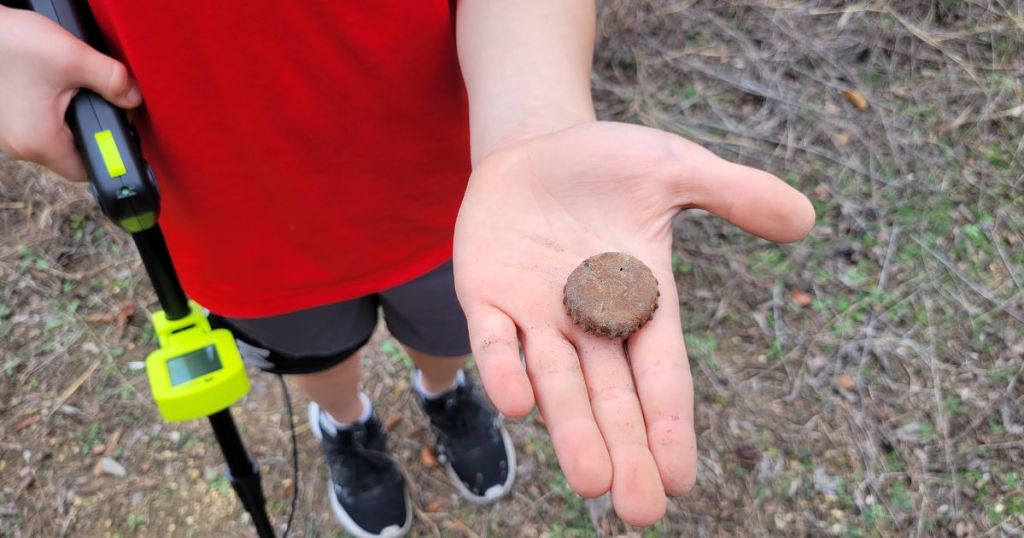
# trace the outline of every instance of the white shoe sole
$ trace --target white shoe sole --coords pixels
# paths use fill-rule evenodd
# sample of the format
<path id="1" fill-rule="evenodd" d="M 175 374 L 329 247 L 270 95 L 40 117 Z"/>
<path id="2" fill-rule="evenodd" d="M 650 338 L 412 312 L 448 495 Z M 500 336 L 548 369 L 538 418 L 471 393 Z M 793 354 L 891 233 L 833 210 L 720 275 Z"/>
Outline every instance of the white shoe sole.
<path id="1" fill-rule="evenodd" d="M 367 531 L 358 525 L 345 510 L 338 500 L 333 490 L 333 478 L 328 467 L 327 476 L 327 495 L 330 501 L 331 508 L 337 520 L 347 532 L 359 538 L 398 538 L 408 533 L 411 527 L 413 514 L 411 508 L 411 500 L 406 492 L 405 503 L 408 508 L 406 520 L 401 527 L 393 525 L 386 527 L 376 534 Z M 310 428 L 313 435 L 319 442 L 323 436 L 319 423 L 320 410 L 317 404 L 311 402 L 308 408 Z"/>

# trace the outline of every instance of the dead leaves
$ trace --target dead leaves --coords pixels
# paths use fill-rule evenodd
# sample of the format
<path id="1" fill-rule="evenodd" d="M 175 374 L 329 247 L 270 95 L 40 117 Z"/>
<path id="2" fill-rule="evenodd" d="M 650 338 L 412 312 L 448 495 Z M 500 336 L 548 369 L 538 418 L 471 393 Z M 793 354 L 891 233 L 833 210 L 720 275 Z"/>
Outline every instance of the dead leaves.
<path id="1" fill-rule="evenodd" d="M 290 499 L 293 495 L 295 491 L 295 482 L 289 478 L 282 480 L 280 491 L 281 489 L 280 497 L 283 499 Z"/>
<path id="2" fill-rule="evenodd" d="M 18 500 L 24 492 L 34 484 L 36 480 L 35 470 L 32 468 L 27 466 L 22 468 L 19 474 L 21 478 L 12 496 L 14 500 Z"/>
<path id="3" fill-rule="evenodd" d="M 106 455 L 111 456 L 115 454 L 118 443 L 124 431 L 123 426 L 119 426 L 116 430 L 109 435 L 105 443 L 94 445 L 92 451 L 94 455 Z"/>
<path id="4" fill-rule="evenodd" d="M 396 411 L 388 415 L 384 423 L 384 431 L 388 433 L 392 432 L 394 429 L 402 419 L 403 417 L 401 413 Z"/>
<path id="5" fill-rule="evenodd" d="M 84 318 L 87 322 L 92 323 L 109 323 L 114 321 L 115 317 L 114 313 L 106 312 L 97 312 L 95 313 L 91 313 L 85 316 Z"/>
<path id="6" fill-rule="evenodd" d="M 800 307 L 804 307 L 808 306 L 812 303 L 813 297 L 808 293 L 798 289 L 793 289 L 790 293 L 791 298 L 794 304 Z"/>
<path id="7" fill-rule="evenodd" d="M 856 382 L 850 375 L 842 374 L 835 377 L 833 381 L 833 385 L 840 390 L 853 390 L 856 386 Z"/>
<path id="8" fill-rule="evenodd" d="M 749 471 L 753 470 L 762 459 L 762 452 L 757 447 L 750 445 L 744 445 L 735 449 L 734 453 L 739 460 L 742 466 Z"/>
<path id="9" fill-rule="evenodd" d="M 90 313 L 84 317 L 85 321 L 98 324 L 109 323 L 116 323 L 116 338 L 120 340 L 123 336 L 129 322 L 136 311 L 135 303 L 131 301 L 126 301 L 121 304 L 116 313 L 112 312 L 102 312 Z"/>
<path id="10" fill-rule="evenodd" d="M 843 98 L 850 104 L 859 110 L 865 110 L 869 108 L 869 103 L 862 93 L 855 89 L 842 91 Z"/>
<path id="11" fill-rule="evenodd" d="M 120 306 L 116 319 L 117 323 L 117 338 L 120 339 L 123 335 L 131 316 L 135 314 L 135 302 L 127 301 Z"/>
<path id="12" fill-rule="evenodd" d="M 14 425 L 13 429 L 16 433 L 29 427 L 39 421 L 40 417 L 38 414 L 33 414 L 21 420 Z"/>
<path id="13" fill-rule="evenodd" d="M 420 455 L 421 463 L 427 468 L 432 468 L 438 465 L 438 461 L 431 448 L 427 446 L 423 446 L 420 451 Z"/>
<path id="14" fill-rule="evenodd" d="M 444 497 L 438 496 L 429 501 L 424 508 L 424 512 L 433 513 L 441 512 L 446 505 L 446 501 Z"/>

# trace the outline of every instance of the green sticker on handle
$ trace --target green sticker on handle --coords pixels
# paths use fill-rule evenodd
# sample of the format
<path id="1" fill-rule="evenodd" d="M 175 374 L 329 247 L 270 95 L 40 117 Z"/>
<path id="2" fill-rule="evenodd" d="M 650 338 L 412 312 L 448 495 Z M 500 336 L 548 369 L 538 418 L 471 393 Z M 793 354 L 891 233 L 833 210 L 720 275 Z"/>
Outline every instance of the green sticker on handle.
<path id="1" fill-rule="evenodd" d="M 127 171 L 110 129 L 95 133 L 95 138 L 108 173 L 111 178 L 115 178 L 121 176 L 126 175 Z"/>

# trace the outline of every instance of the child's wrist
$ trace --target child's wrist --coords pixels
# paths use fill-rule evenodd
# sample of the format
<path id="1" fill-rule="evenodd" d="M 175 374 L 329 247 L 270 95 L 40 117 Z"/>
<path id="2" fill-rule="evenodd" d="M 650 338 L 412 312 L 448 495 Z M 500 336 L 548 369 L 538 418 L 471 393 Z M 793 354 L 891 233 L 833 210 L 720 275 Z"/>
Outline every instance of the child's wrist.
<path id="1" fill-rule="evenodd" d="M 475 132 L 471 133 L 473 149 L 474 166 L 491 154 L 516 145 L 524 141 L 573 127 L 580 124 L 595 121 L 596 117 L 592 106 L 580 107 L 574 110 L 566 108 L 560 110 L 550 106 L 531 113 L 524 114 L 520 121 L 510 128 L 500 133 L 479 134 Z"/>

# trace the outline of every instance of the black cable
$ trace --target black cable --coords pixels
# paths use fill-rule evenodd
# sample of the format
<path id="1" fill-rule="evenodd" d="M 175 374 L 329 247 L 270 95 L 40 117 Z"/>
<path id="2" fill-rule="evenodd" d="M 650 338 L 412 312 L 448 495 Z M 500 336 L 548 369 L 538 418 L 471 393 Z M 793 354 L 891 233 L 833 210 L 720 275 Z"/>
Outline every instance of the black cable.
<path id="1" fill-rule="evenodd" d="M 293 491 L 290 511 L 287 523 L 283 534 L 283 538 L 288 537 L 295 513 L 299 490 L 299 468 L 298 461 L 296 431 L 294 421 L 292 405 L 289 391 L 283 376 L 279 374 L 277 376 L 281 385 L 286 405 L 291 438 L 292 450 L 293 476 Z"/>

